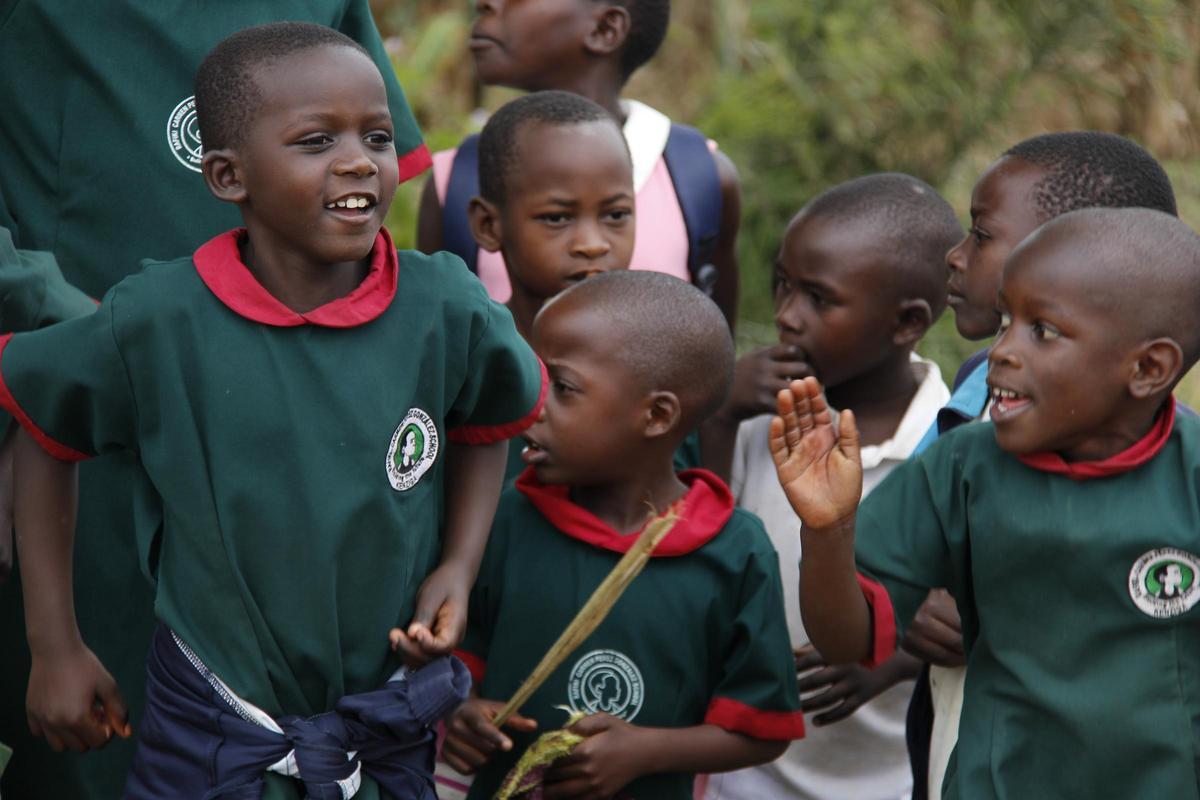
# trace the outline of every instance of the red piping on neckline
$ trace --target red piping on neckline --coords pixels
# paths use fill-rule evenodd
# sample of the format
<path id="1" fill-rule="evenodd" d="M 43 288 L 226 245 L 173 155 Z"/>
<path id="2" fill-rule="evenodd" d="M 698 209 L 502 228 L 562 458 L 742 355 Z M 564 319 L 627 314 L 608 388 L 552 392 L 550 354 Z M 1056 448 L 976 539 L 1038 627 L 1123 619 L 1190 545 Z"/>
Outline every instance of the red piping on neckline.
<path id="1" fill-rule="evenodd" d="M 399 182 L 403 183 L 420 174 L 432 166 L 432 158 L 426 143 L 422 143 L 403 155 L 398 155 L 399 177 Z"/>
<path id="2" fill-rule="evenodd" d="M 710 703 L 704 718 L 704 723 L 713 724 L 728 730 L 745 734 L 757 739 L 770 740 L 792 740 L 804 738 L 805 732 L 804 720 L 802 711 L 764 711 L 738 701 L 723 697 L 715 697 Z"/>
<path id="3" fill-rule="evenodd" d="M 69 462 L 76 462 L 89 459 L 93 456 L 72 448 L 55 440 L 42 430 L 19 405 L 3 378 L 2 370 L 0 372 L 0 406 L 11 413 L 18 422 L 47 453 L 59 460 Z M 3 352 L 14 334 L 0 335 L 0 363 L 2 363 Z"/>
<path id="4" fill-rule="evenodd" d="M 1042 452 L 1016 456 L 1020 461 L 1030 467 L 1045 472 L 1064 475 L 1078 481 L 1113 476 L 1134 470 L 1155 457 L 1166 444 L 1174 425 L 1176 414 L 1176 398 L 1171 394 L 1146 435 L 1126 449 L 1104 460 L 1068 462 L 1056 452 Z"/>
<path id="5" fill-rule="evenodd" d="M 707 470 L 695 469 L 679 473 L 679 477 L 690 489 L 674 504 L 679 517 L 672 530 L 653 552 L 652 557 L 671 557 L 693 552 L 720 533 L 732 515 L 735 506 L 731 492 L 721 479 Z M 619 553 L 626 553 L 638 539 L 636 533 L 621 535 L 589 511 L 569 501 L 569 485 L 546 485 L 538 481 L 533 467 L 529 467 L 516 479 L 515 486 L 555 528 L 565 535 L 596 547 Z"/>
<path id="6" fill-rule="evenodd" d="M 494 425 L 464 425 L 448 431 L 447 437 L 451 442 L 471 445 L 490 444 L 511 439 L 529 428 L 537 419 L 543 408 L 549 385 L 548 373 L 544 363 L 538 358 L 541 385 L 538 398 L 533 409 L 527 414 L 516 421 Z"/>
<path id="7" fill-rule="evenodd" d="M 203 282 L 222 303 L 241 316 L 259 323 L 280 327 L 293 327 L 309 324 L 334 328 L 356 327 L 377 318 L 387 309 L 396 293 L 398 272 L 398 258 L 389 233 L 381 227 L 372 247 L 368 274 L 351 293 L 302 314 L 288 308 L 261 285 L 241 259 L 239 245 L 246 235 L 246 228 L 238 228 L 214 237 L 195 251 L 193 258 L 194 265 Z"/>
<path id="8" fill-rule="evenodd" d="M 871 669 L 877 667 L 893 655 L 897 642 L 897 631 L 894 608 L 886 589 L 882 584 L 860 573 L 855 573 L 858 583 L 869 606 L 872 622 L 873 636 L 870 653 L 860 664 Z"/>

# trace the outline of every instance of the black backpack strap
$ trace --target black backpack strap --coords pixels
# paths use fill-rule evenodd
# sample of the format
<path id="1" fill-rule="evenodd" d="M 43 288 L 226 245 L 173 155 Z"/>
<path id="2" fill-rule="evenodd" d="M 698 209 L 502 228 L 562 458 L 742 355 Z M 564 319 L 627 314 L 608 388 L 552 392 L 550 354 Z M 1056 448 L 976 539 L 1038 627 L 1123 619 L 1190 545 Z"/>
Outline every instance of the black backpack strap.
<path id="1" fill-rule="evenodd" d="M 478 163 L 478 134 L 472 134 L 461 142 L 454 157 L 442 209 L 442 248 L 457 255 L 464 260 L 471 272 L 477 272 L 478 247 L 471 232 L 467 206 L 471 199 L 479 194 Z"/>
<path id="2" fill-rule="evenodd" d="M 717 280 L 717 270 L 714 264 L 715 249 L 721 226 L 723 200 L 717 167 L 705 136 L 694 128 L 673 122 L 663 155 L 683 214 L 689 242 L 688 268 L 694 285 L 711 296 Z"/>

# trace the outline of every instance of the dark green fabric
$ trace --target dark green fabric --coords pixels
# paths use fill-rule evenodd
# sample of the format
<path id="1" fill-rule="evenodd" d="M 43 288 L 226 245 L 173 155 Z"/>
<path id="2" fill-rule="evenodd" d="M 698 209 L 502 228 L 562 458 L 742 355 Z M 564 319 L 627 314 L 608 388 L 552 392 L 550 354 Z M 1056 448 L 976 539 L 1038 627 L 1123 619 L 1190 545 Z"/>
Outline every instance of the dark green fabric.
<path id="1" fill-rule="evenodd" d="M 421 146 L 421 139 L 370 16 L 368 0 L 123 0 L 119 2 L 6 0 L 0 1 L 0 224 L 42 269 L 52 255 L 69 283 L 96 299 L 148 258 L 173 259 L 241 222 L 235 207 L 212 199 L 199 173 L 183 165 L 168 142 L 168 124 L 176 108 L 191 96 L 194 73 L 204 55 L 222 38 L 243 27 L 281 19 L 314 21 L 336 27 L 371 50 L 387 83 L 399 154 Z M 100 458 L 81 467 L 80 514 L 76 547 L 76 598 L 82 634 L 117 679 L 138 723 L 144 679 L 144 659 L 154 624 L 149 587 L 137 572 L 134 529 L 145 529 L 158 514 L 156 495 L 138 489 L 132 455 Z M 120 795 L 132 747 L 118 741 L 96 755 L 55 754 L 27 732 L 23 703 L 29 667 L 17 574 L 0 588 L 0 738 L 15 749 L 0 786 L 4 800 L 56 798 L 111 800 Z M 54 281 L 39 308 L 6 294 L 0 301 L 1 323 L 10 330 L 66 318 L 81 309 L 77 291 Z M 0 266 L 0 291 L 14 278 Z"/>
<path id="2" fill-rule="evenodd" d="M 1033 470 L 998 448 L 991 423 L 964 426 L 943 437 L 921 456 L 900 466 L 864 500 L 859 513 L 856 543 L 860 567 L 887 587 L 901 627 L 909 623 L 929 587 L 949 586 L 962 616 L 968 665 L 957 752 L 946 777 L 943 798 L 969 799 L 1044 797 L 1200 797 L 1200 606 L 1169 619 L 1155 619 L 1138 609 L 1130 595 L 1131 569 L 1147 552 L 1170 546 L 1200 556 L 1200 421 L 1180 415 L 1165 448 L 1148 464 L 1120 476 L 1082 481 Z"/>
<path id="3" fill-rule="evenodd" d="M 644 701 L 632 722 L 647 726 L 684 727 L 703 723 L 710 702 L 717 697 L 732 699 L 761 710 L 781 712 L 798 709 L 798 693 L 784 615 L 777 557 L 758 518 L 738 509 L 718 535 L 694 551 L 681 556 L 652 558 L 600 625 L 521 708 L 520 714 L 537 719 L 542 732 L 562 726 L 567 716 L 558 706 L 570 706 L 569 686 L 572 669 L 592 651 L 615 651 L 635 665 L 642 680 Z M 562 534 L 515 488 L 504 493 L 470 607 L 468 636 L 462 648 L 487 662 L 479 696 L 502 701 L 511 696 L 621 556 Z M 691 799 L 692 775 L 658 774 L 635 781 L 621 795 L 646 800 Z M 469 797 L 488 798 L 534 737 L 511 732 L 514 750 L 498 754 L 477 776 Z"/>
<path id="4" fill-rule="evenodd" d="M 45 252 L 16 250 L 10 231 L 0 226 L 0 333 L 35 329 L 54 322 L 94 312 L 96 305 L 92 299 L 65 281 L 52 254 Z"/>

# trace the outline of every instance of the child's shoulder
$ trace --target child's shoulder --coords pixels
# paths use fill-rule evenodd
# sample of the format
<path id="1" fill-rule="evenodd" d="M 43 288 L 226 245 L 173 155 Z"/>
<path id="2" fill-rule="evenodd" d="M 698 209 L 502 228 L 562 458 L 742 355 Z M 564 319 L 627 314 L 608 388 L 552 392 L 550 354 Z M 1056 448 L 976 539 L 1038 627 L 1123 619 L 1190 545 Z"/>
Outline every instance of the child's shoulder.
<path id="1" fill-rule="evenodd" d="M 432 254 L 425 254 L 415 250 L 399 249 L 397 253 L 399 266 L 398 273 L 399 288 L 398 295 L 403 296 L 406 289 L 419 288 L 426 292 L 450 298 L 477 300 L 486 300 L 486 293 L 477 278 L 468 268 L 460 257 L 447 251 L 439 251 Z"/>

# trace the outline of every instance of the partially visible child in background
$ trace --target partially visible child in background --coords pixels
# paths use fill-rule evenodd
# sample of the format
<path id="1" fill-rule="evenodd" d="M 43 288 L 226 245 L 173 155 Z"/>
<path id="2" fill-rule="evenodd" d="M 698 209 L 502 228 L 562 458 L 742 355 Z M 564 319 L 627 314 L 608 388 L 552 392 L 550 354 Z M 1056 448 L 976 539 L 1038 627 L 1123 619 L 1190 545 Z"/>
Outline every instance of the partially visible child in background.
<path id="1" fill-rule="evenodd" d="M 581 283 L 549 302 L 536 319 L 532 344 L 549 369 L 552 385 L 544 410 L 527 434 L 529 468 L 503 497 L 470 607 L 469 633 L 463 644 L 480 698 L 467 701 L 451 718 L 444 752 L 457 769 L 480 771 L 469 797 L 488 798 L 537 731 L 550 731 L 566 721 L 561 706 L 589 714 L 573 728 L 588 738 L 546 774 L 546 797 L 630 798 L 690 800 L 695 772 L 735 769 L 771 760 L 783 752 L 786 741 L 804 734 L 782 603 L 777 557 L 758 519 L 736 507 L 725 483 L 704 470 L 675 473 L 672 457 L 682 438 L 722 403 L 732 379 L 733 343 L 719 309 L 696 288 L 662 274 L 617 271 Z M 673 529 L 600 626 L 545 682 L 501 733 L 490 721 L 649 521 L 670 507 L 680 515 Z"/>
<path id="2" fill-rule="evenodd" d="M 982 174 L 972 193 L 970 209 L 971 226 L 964 238 L 945 256 L 950 269 L 949 301 L 959 333 L 969 340 L 984 340 L 996 334 L 1000 321 L 996 300 L 1004 262 L 1013 249 L 1041 224 L 1068 211 L 1090 207 L 1145 207 L 1176 215 L 1175 197 L 1167 174 L 1149 153 L 1124 137 L 1106 133 L 1082 131 L 1044 134 L 1027 139 L 1008 150 Z M 914 800 L 940 798 L 940 786 L 955 742 L 965 673 L 960 621 L 953 601 L 944 589 L 936 589 L 920 609 L 904 641 L 904 648 L 930 665 L 917 683 L 909 715 L 908 733 L 914 780 Z M 916 449 L 921 452 L 946 431 L 982 417 L 987 403 L 987 348 L 970 357 L 957 372 L 952 397 Z"/>
<path id="3" fill-rule="evenodd" d="M 860 506 L 861 468 L 854 414 L 842 411 L 837 431 L 816 379 L 794 382 L 781 396 L 770 439 L 780 481 L 802 522 L 801 611 L 815 644 L 833 661 L 874 663 L 888 655 L 932 588 L 947 587 L 958 602 L 971 681 L 966 684 L 957 746 L 943 783 L 943 796 L 957 800 L 1015 797 L 1196 797 L 1196 721 L 1200 716 L 1200 669 L 1194 632 L 1200 617 L 1200 539 L 1196 488 L 1200 424 L 1194 415 L 1177 414 L 1172 390 L 1200 355 L 1195 309 L 1200 305 L 1200 238 L 1174 216 L 1153 210 L 1089 208 L 1054 218 L 1021 243 L 1006 260 L 998 300 L 1002 329 L 989 354 L 990 423 L 961 426 L 897 469 Z M 1159 580 L 1178 568 L 1184 590 Z"/>
<path id="4" fill-rule="evenodd" d="M 930 185 L 904 174 L 870 175 L 832 187 L 809 202 L 788 225 L 775 267 L 775 310 L 781 344 L 746 355 L 737 364 L 742 376 L 729 400 L 709 424 L 718 435 L 706 438 L 705 458 L 716 460 L 720 454 L 708 445 L 736 436 L 731 485 L 739 506 L 761 517 L 778 553 L 804 710 L 812 714 L 813 730 L 772 764 L 710 777 L 705 796 L 711 800 L 756 800 L 760 798 L 895 800 L 907 796 L 911 783 L 904 734 L 905 713 L 919 661 L 902 653 L 876 668 L 829 666 L 811 646 L 799 615 L 799 521 L 777 481 L 768 445 L 769 414 L 754 388 L 813 374 L 827 385 L 831 405 L 854 410 L 864 429 L 863 459 L 868 491 L 909 455 L 949 395 L 935 363 L 915 356 L 914 347 L 945 308 L 946 299 L 945 253 L 962 233 L 952 209 Z M 773 357 L 782 350 L 788 354 L 784 362 Z M 718 468 L 729 469 L 728 454 Z"/>
<path id="5" fill-rule="evenodd" d="M 637 235 L 631 268 L 665 272 L 704 287 L 717 302 L 732 329 L 736 317 L 738 288 L 736 245 L 740 212 L 740 191 L 736 171 L 727 157 L 694 129 L 672 123 L 665 115 L 637 101 L 620 98 L 628 78 L 655 55 L 666 35 L 670 14 L 670 0 L 574 0 L 550 4 L 504 0 L 477 0 L 470 45 L 481 83 L 530 91 L 553 89 L 573 92 L 595 101 L 621 124 L 631 153 L 637 206 Z M 434 154 L 434 175 L 425 185 L 418 226 L 418 247 L 426 253 L 449 248 L 475 267 L 492 297 L 503 302 L 509 298 L 510 286 L 499 251 L 474 253 L 464 213 L 473 191 L 475 138 L 471 137 L 456 150 Z"/>

